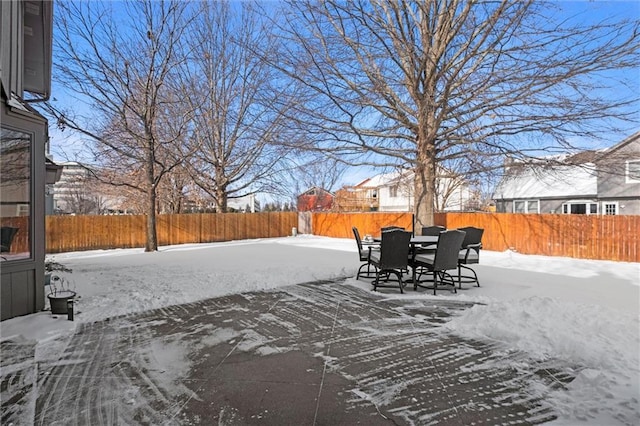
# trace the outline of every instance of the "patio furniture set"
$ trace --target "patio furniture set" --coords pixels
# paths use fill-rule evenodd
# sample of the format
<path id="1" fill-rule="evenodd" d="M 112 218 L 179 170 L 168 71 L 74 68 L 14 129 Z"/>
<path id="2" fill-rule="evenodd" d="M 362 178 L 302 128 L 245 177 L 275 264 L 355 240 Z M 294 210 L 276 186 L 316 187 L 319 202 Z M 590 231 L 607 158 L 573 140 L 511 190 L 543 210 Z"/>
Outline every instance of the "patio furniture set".
<path id="1" fill-rule="evenodd" d="M 358 270 L 356 278 L 371 278 L 374 292 L 380 287 L 399 287 L 401 294 L 408 283 L 413 284 L 414 290 L 421 288 L 433 289 L 434 295 L 438 289 L 444 286 L 450 287 L 453 292 L 457 292 L 456 285 L 462 290 L 462 283 L 472 283 L 480 286 L 477 274 L 469 265 L 479 263 L 479 256 L 482 245 L 481 241 L 484 230 L 476 227 L 466 227 L 455 229 L 446 229 L 440 226 L 423 227 L 419 237 L 399 226 L 382 227 L 380 236 L 374 238 L 368 235 L 363 240 L 357 228 L 352 228 L 358 248 L 359 259 L 362 263 Z"/>

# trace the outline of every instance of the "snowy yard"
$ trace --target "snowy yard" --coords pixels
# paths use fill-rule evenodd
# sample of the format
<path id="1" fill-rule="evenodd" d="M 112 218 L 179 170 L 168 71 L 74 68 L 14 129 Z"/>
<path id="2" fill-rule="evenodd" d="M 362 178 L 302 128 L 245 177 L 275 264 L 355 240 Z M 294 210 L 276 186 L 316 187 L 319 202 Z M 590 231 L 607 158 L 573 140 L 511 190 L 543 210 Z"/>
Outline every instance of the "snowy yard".
<path id="1" fill-rule="evenodd" d="M 575 379 L 564 389 L 551 392 L 548 398 L 560 417 L 554 424 L 637 424 L 640 420 L 640 264 L 520 255 L 516 253 L 482 251 L 480 265 L 475 266 L 482 288 L 470 287 L 455 294 L 443 289 L 434 297 L 430 291 L 415 292 L 409 288 L 403 296 L 395 289 L 381 289 L 378 299 L 421 300 L 433 299 L 478 302 L 472 307 L 461 311 L 442 326 L 443 332 L 499 344 L 507 351 L 524 351 L 532 360 L 561 359 L 577 367 Z M 353 278 L 359 264 L 354 240 L 301 235 L 294 237 L 163 247 L 156 253 L 144 253 L 139 249 L 81 252 L 55 255 L 50 258 L 73 269 L 73 273 L 63 275 L 78 294 L 75 322 L 70 322 L 64 317 L 55 318 L 48 312 L 2 321 L 0 331 L 3 341 L 18 337 L 38 341 L 36 356 L 51 357 L 54 352 L 63 350 L 64 337 L 70 335 L 79 324 L 97 321 L 116 316 L 242 292 L 269 289 L 294 284 L 347 277 L 345 283 L 369 292 L 371 287 L 367 280 L 357 281 Z"/>

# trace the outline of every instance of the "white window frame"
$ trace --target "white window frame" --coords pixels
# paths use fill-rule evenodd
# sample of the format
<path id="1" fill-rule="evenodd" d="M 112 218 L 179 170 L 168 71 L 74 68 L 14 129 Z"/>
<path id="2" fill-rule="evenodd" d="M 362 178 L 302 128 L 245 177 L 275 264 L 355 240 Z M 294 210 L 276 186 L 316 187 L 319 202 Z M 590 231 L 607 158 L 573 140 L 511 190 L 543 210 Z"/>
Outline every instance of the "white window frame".
<path id="1" fill-rule="evenodd" d="M 640 167 L 640 160 L 627 160 L 626 162 L 625 173 L 625 182 L 628 183 L 640 183 L 640 169 L 638 172 L 638 176 L 633 176 L 631 175 L 630 164 L 638 164 L 638 167 Z"/>
<path id="2" fill-rule="evenodd" d="M 618 215 L 619 213 L 619 203 L 617 202 L 611 202 L 603 201 L 602 203 L 602 207 L 601 211 L 602 215 Z M 612 206 L 614 211 L 613 213 L 607 213 L 607 208 Z"/>
<path id="3" fill-rule="evenodd" d="M 16 216 L 29 216 L 31 212 L 30 205 L 28 204 L 17 204 L 16 209 Z"/>
<path id="4" fill-rule="evenodd" d="M 512 203 L 512 212 L 514 213 L 527 214 L 535 214 L 540 213 L 540 200 L 536 199 L 524 199 L 520 200 L 514 200 Z M 535 211 L 529 211 L 529 203 L 532 203 L 530 202 L 535 202 L 537 207 L 536 207 Z M 516 203 L 523 203 L 523 211 L 517 211 L 516 208 Z"/>
<path id="5" fill-rule="evenodd" d="M 585 210 L 586 210 L 586 215 L 590 215 L 599 214 L 600 211 L 598 203 L 593 201 L 583 201 L 578 200 L 574 201 L 566 202 L 562 204 L 562 214 L 575 214 L 570 211 L 572 205 L 576 205 L 583 204 L 587 206 Z M 594 213 L 591 212 L 591 208 L 592 204 L 596 206 L 596 212 Z"/>

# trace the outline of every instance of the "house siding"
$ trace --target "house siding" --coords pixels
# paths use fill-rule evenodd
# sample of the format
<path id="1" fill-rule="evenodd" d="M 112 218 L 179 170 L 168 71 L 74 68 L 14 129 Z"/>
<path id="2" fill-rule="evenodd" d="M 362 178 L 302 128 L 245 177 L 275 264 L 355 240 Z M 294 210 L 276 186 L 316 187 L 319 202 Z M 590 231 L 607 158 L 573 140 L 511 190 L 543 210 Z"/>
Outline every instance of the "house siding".
<path id="1" fill-rule="evenodd" d="M 37 47 L 37 43 L 44 43 L 43 49 L 50 38 L 44 37 L 32 37 L 29 50 L 25 50 L 24 22 L 25 18 L 25 2 L 20 0 L 0 1 L 1 28 L 0 49 L 0 84 L 2 88 L 2 96 L 0 104 L 0 119 L 3 129 L 20 132 L 29 136 L 30 140 L 29 189 L 28 236 L 26 256 L 13 259 L 8 255 L 1 259 L 0 295 L 1 303 L 0 315 L 2 320 L 39 311 L 44 308 L 44 281 L 45 235 L 44 217 L 45 213 L 45 183 L 46 179 L 45 156 L 45 145 L 48 139 L 47 120 L 21 100 L 24 96 L 24 52 L 29 52 L 31 60 L 43 59 L 45 63 L 50 63 L 50 58 L 34 58 L 33 48 Z M 46 28 L 50 28 L 52 3 L 43 1 L 37 4 L 47 21 L 42 23 Z M 48 92 L 50 84 L 45 77 L 42 90 Z M 42 49 L 46 54 L 50 54 L 50 50 Z M 6 220 L 14 220 L 8 214 Z"/>
<path id="2" fill-rule="evenodd" d="M 640 160 L 640 131 L 606 150 L 598 152 L 584 152 L 593 162 L 557 165 L 548 165 L 543 162 L 528 165 L 511 162 L 505 164 L 505 175 L 493 194 L 497 212 L 513 213 L 515 201 L 535 200 L 539 201 L 539 213 L 563 213 L 563 204 L 597 203 L 597 214 L 607 214 L 607 206 L 616 207 L 611 213 L 622 215 L 640 215 L 640 182 L 628 182 L 626 178 L 627 162 L 631 160 Z"/>
<path id="3" fill-rule="evenodd" d="M 637 133 L 624 145 L 607 155 L 601 163 L 598 175 L 598 193 L 601 203 L 618 203 L 618 214 L 640 215 L 640 182 L 627 182 L 626 173 L 627 161 L 632 160 L 640 160 L 640 133 Z"/>

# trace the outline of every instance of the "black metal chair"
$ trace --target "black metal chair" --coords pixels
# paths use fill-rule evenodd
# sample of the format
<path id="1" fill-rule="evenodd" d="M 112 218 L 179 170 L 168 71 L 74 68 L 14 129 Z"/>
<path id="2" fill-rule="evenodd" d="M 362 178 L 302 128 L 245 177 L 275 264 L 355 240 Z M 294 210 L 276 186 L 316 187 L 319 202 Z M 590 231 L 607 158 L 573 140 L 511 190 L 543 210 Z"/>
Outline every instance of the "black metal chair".
<path id="1" fill-rule="evenodd" d="M 441 232 L 446 230 L 446 228 L 442 226 L 437 226 L 436 225 L 432 226 L 422 227 L 421 232 L 422 230 L 421 235 L 426 236 L 438 236 Z"/>
<path id="2" fill-rule="evenodd" d="M 422 227 L 421 232 L 421 236 L 439 236 L 440 232 L 447 230 L 445 227 L 435 225 L 433 226 Z M 426 253 L 431 252 L 431 253 L 435 251 L 435 245 L 431 244 L 422 244 L 420 247 L 416 247 L 416 253 Z"/>
<path id="3" fill-rule="evenodd" d="M 359 279 L 361 276 L 365 278 L 371 278 L 375 277 L 375 270 L 371 270 L 371 265 L 369 261 L 370 252 L 373 250 L 377 250 L 380 248 L 376 245 L 373 245 L 369 242 L 363 242 L 359 233 L 358 229 L 354 226 L 352 230 L 357 244 L 360 262 L 363 262 L 359 268 L 357 274 L 356 279 Z M 366 272 L 362 272 L 362 268 L 368 267 L 367 268 Z"/>
<path id="4" fill-rule="evenodd" d="M 405 228 L 404 227 L 396 226 L 387 226 L 381 228 L 381 233 L 384 232 L 392 230 L 403 230 L 404 232 Z"/>
<path id="5" fill-rule="evenodd" d="M 465 233 L 459 230 L 450 230 L 440 232 L 436 250 L 432 253 L 416 253 L 411 261 L 413 269 L 412 278 L 415 291 L 419 287 L 433 289 L 435 295 L 439 285 L 447 285 L 452 286 L 453 291 L 456 292 L 456 280 L 446 271 L 458 269 L 458 259 Z M 431 279 L 419 280 L 424 273 L 431 273 L 434 277 Z M 423 283 L 433 283 L 432 286 L 421 284 Z"/>
<path id="6" fill-rule="evenodd" d="M 464 227 L 458 229 L 465 232 L 465 237 L 462 243 L 462 248 L 459 253 L 458 260 L 458 282 L 459 288 L 462 288 L 462 283 L 475 283 L 478 287 L 480 286 L 477 274 L 474 269 L 465 265 L 480 263 L 479 262 L 479 253 L 482 246 L 481 240 L 485 229 L 473 227 Z M 472 275 L 462 275 L 462 268 L 471 271 Z"/>
<path id="7" fill-rule="evenodd" d="M 10 252 L 12 242 L 15 236 L 19 230 L 19 228 L 7 226 L 2 226 L 0 229 L 0 252 Z"/>
<path id="8" fill-rule="evenodd" d="M 382 232 L 381 237 L 380 250 L 370 251 L 369 263 L 376 268 L 376 277 L 372 283 L 374 292 L 380 287 L 396 287 L 389 284 L 390 278 L 392 274 L 396 276 L 399 289 L 402 294 L 405 283 L 402 278 L 404 271 L 408 270 L 409 254 L 409 243 L 413 233 L 403 230 L 395 229 Z M 384 273 L 384 282 L 380 279 Z"/>

